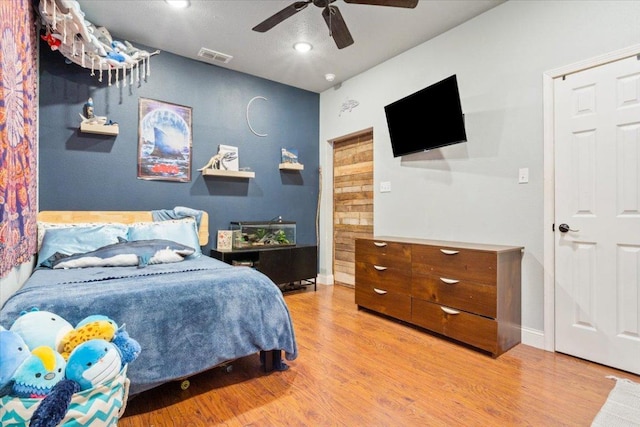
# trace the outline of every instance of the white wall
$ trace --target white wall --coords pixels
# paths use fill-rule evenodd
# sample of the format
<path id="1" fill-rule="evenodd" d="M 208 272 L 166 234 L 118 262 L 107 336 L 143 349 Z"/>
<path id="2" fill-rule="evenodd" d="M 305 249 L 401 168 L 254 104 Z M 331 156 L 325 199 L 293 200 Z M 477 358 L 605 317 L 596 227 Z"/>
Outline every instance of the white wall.
<path id="1" fill-rule="evenodd" d="M 374 234 L 379 235 L 403 236 L 524 246 L 522 284 L 523 342 L 541 347 L 544 332 L 543 257 L 543 230 L 543 105 L 542 74 L 546 71 L 640 43 L 640 1 L 521 1 L 511 0 L 456 28 L 322 93 L 320 101 L 320 161 L 323 172 L 321 230 L 320 277 L 331 278 L 332 165 L 330 139 L 370 127 L 374 127 L 374 188 L 378 188 L 380 181 L 391 181 L 391 193 L 374 193 Z M 389 103 L 451 75 L 457 73 L 468 136 L 467 143 L 393 159 L 383 107 Z M 518 184 L 518 168 L 530 168 L 529 184 Z M 360 104 L 350 112 L 339 112 L 346 100 L 356 100 Z"/>

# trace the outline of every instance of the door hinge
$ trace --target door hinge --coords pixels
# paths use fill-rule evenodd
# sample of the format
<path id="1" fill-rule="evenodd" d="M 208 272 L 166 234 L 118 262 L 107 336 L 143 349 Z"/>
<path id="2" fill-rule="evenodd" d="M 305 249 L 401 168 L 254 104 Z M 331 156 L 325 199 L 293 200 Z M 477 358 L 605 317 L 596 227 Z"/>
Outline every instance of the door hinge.
<path id="1" fill-rule="evenodd" d="M 553 223 L 552 226 L 552 232 L 555 232 L 555 223 Z"/>

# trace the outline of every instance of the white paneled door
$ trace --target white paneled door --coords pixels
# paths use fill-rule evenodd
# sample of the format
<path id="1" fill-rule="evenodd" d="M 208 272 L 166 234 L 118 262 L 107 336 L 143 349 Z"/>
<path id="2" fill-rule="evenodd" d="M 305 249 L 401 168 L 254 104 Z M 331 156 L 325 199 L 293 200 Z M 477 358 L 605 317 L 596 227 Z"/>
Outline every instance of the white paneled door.
<path id="1" fill-rule="evenodd" d="M 640 59 L 635 56 L 556 79 L 554 83 L 555 161 L 555 342 L 557 351 L 635 373 L 640 375 Z"/>

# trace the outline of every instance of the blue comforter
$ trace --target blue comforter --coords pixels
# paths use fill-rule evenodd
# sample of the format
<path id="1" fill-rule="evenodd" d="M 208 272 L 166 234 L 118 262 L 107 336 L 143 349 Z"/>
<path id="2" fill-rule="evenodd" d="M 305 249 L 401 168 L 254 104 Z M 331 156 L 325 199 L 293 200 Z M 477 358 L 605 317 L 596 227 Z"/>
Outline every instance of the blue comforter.
<path id="1" fill-rule="evenodd" d="M 262 273 L 246 267 L 233 267 L 204 255 L 197 258 L 173 264 L 150 265 L 144 268 L 128 267 L 90 268 L 63 270 L 36 270 L 22 288 L 6 301 L 0 312 L 0 324 L 8 329 L 21 311 L 33 307 L 59 314 L 73 325 L 87 316 L 94 314 L 107 315 L 120 325 L 124 323 L 129 334 L 140 343 L 143 352 L 128 368 L 132 395 L 169 381 L 187 377 L 228 361 L 264 350 L 284 350 L 287 361 L 297 358 L 297 349 L 292 322 L 284 299 L 278 287 Z"/>

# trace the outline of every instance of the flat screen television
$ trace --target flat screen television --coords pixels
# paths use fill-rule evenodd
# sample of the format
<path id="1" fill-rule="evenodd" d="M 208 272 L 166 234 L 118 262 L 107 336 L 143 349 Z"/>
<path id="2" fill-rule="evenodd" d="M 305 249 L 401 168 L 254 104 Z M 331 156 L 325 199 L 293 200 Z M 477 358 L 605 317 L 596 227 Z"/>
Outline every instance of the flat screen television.
<path id="1" fill-rule="evenodd" d="M 393 155 L 395 157 L 467 141 L 464 119 L 460 99 L 456 75 L 453 75 L 410 95 L 385 106 L 385 113 L 391 140 Z"/>

